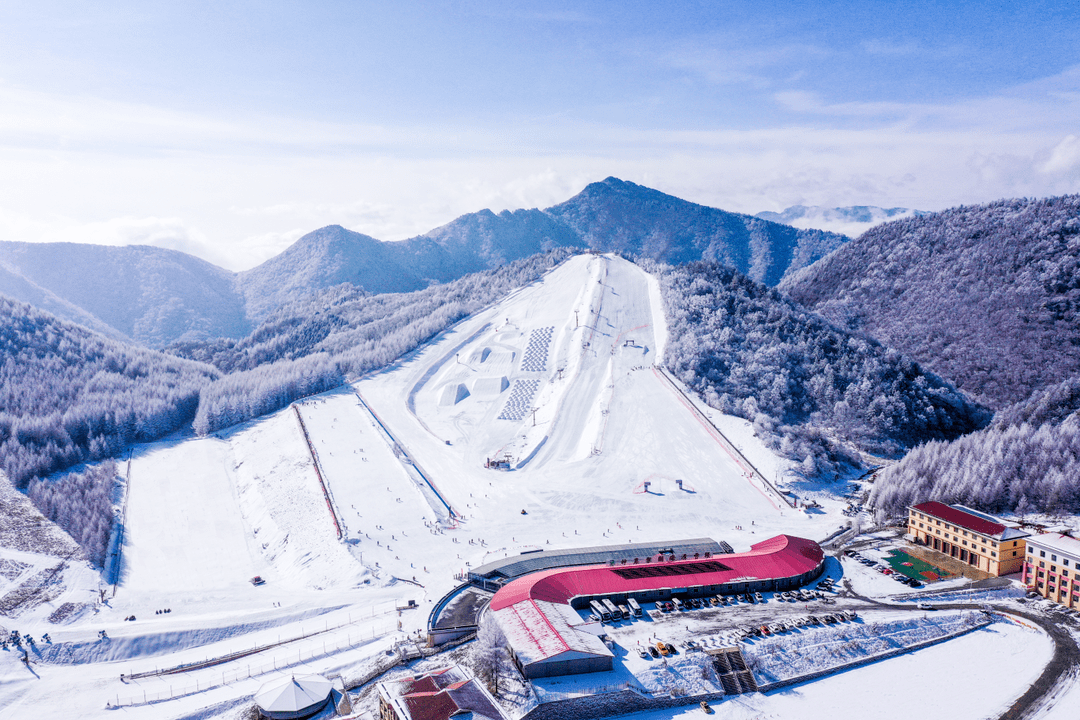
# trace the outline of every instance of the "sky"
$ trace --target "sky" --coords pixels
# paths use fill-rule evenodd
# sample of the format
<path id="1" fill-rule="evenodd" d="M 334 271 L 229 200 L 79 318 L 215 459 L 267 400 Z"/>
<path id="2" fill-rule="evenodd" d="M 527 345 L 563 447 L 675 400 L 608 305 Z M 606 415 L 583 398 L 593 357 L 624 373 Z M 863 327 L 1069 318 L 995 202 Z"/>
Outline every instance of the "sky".
<path id="1" fill-rule="evenodd" d="M 156 245 L 186 251 L 234 271 L 254 267 L 313 229 L 335 223 L 386 241 L 413 237 L 474 211 L 546 207 L 570 198 L 588 183 L 615 176 L 703 204 L 748 214 L 802 205 L 873 205 L 934 210 L 1010 197 L 1080 193 L 1080 7 L 1074 2 L 636 2 L 413 2 L 233 0 L 210 2 L 0 0 L 0 240 Z"/>

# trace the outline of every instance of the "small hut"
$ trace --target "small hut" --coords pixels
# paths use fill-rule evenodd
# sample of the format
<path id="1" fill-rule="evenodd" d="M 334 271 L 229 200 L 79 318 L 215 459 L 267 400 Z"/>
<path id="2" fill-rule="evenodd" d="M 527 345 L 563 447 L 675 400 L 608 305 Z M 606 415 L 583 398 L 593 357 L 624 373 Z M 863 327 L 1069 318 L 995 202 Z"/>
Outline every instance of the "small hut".
<path id="1" fill-rule="evenodd" d="M 325 706 L 331 695 L 332 685 L 330 681 L 320 675 L 306 674 L 281 678 L 264 684 L 255 695 L 254 699 L 262 716 L 274 720 L 300 720 L 316 713 Z"/>

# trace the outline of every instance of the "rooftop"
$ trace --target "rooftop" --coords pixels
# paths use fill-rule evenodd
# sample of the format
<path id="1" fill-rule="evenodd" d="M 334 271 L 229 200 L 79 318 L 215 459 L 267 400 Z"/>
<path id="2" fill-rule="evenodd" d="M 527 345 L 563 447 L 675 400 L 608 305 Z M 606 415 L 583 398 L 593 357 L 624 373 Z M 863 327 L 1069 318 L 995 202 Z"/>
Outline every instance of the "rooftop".
<path id="1" fill-rule="evenodd" d="M 913 510 L 929 515 L 965 529 L 984 535 L 994 537 L 1000 540 L 1025 537 L 1029 534 L 1016 528 L 1010 527 L 1000 520 L 990 515 L 959 505 L 948 505 L 935 501 L 929 501 L 912 506 Z"/>
<path id="2" fill-rule="evenodd" d="M 512 579 L 535 572 L 554 568 L 600 564 L 616 560 L 650 557 L 663 554 L 688 555 L 718 555 L 732 552 L 731 546 L 724 542 L 718 542 L 709 538 L 699 538 L 688 540 L 621 544 L 546 551 L 541 550 L 524 553 L 488 563 L 471 570 L 470 575 L 491 578 L 497 576 Z"/>
<path id="3" fill-rule="evenodd" d="M 700 585 L 720 585 L 742 579 L 775 578 L 797 576 L 812 570 L 822 562 L 824 556 L 820 547 L 812 541 L 786 535 L 780 535 L 752 546 L 750 552 L 722 555 L 722 561 L 698 560 L 593 566 L 544 570 L 510 582 L 495 594 L 490 606 L 495 611 L 525 600 L 539 600 L 563 604 L 578 596 L 596 596 Z"/>
<path id="4" fill-rule="evenodd" d="M 378 686 L 380 695 L 395 708 L 399 715 L 410 720 L 448 720 L 452 717 L 461 717 L 462 712 L 471 712 L 474 718 L 487 718 L 491 720 L 505 720 L 505 716 L 482 686 L 457 665 L 419 675 L 407 677 L 397 680 L 379 682 Z"/>
<path id="5" fill-rule="evenodd" d="M 1080 558 L 1080 539 L 1059 533 L 1042 533 L 1029 538 L 1030 543 L 1047 549 L 1056 550 L 1064 554 L 1068 554 L 1076 558 Z"/>

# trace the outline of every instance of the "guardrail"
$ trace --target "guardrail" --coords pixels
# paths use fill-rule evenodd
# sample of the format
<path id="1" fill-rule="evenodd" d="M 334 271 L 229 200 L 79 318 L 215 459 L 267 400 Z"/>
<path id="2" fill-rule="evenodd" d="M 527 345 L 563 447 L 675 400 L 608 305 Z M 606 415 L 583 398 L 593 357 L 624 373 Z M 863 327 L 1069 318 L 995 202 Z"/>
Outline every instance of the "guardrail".
<path id="1" fill-rule="evenodd" d="M 312 443 L 300 411 L 298 405 L 294 403 L 292 407 L 299 423 L 301 431 L 310 453 L 315 471 L 336 531 L 338 540 L 342 539 L 343 535 L 339 521 L 331 500 L 331 497 L 321 471 L 317 453 Z"/>
<path id="2" fill-rule="evenodd" d="M 790 508 L 795 508 L 795 503 L 778 490 L 720 430 L 705 413 L 700 410 L 694 402 L 678 385 L 668 374 L 662 366 L 654 364 L 654 368 L 659 376 L 666 380 L 670 387 L 683 398 L 690 409 L 697 417 L 707 423 L 710 428 L 715 432 L 724 447 L 738 464 L 745 465 L 751 474 L 755 478 Z"/>

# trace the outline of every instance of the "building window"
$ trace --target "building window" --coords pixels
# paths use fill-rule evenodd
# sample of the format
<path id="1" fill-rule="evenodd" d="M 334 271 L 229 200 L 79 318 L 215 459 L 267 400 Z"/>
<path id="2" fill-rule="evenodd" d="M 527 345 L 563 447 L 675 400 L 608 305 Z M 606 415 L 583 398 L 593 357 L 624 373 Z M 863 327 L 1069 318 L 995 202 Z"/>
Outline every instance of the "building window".
<path id="1" fill-rule="evenodd" d="M 1065 558 L 1063 558 L 1062 564 L 1066 567 L 1070 566 L 1069 565 L 1069 559 Z"/>
<path id="2" fill-rule="evenodd" d="M 1027 549 L 1028 553 L 1034 554 L 1034 548 L 1030 546 Z M 1015 546 L 1015 543 L 1014 544 Z"/>
<path id="3" fill-rule="evenodd" d="M 1061 573 L 1062 577 L 1068 578 L 1069 576 L 1068 571 L 1063 569 Z"/>
<path id="4" fill-rule="evenodd" d="M 1054 562 L 1058 561 L 1057 560 L 1057 558 L 1056 554 L 1052 554 L 1051 556 L 1051 560 Z"/>
<path id="5" fill-rule="evenodd" d="M 1058 571 L 1057 570 L 1056 566 L 1052 564 L 1049 569 L 1051 573 L 1055 573 Z"/>
<path id="6" fill-rule="evenodd" d="M 1046 558 L 1046 554 L 1045 551 L 1041 550 L 1040 551 L 1040 557 Z"/>

